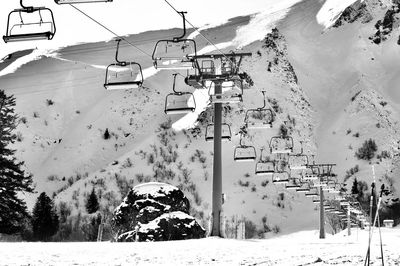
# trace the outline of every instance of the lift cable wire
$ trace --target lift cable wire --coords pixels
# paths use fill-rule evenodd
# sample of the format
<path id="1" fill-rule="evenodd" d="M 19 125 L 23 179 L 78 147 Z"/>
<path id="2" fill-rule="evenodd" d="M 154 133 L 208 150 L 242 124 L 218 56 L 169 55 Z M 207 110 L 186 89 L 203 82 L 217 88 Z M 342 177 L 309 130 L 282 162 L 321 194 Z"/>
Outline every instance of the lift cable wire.
<path id="1" fill-rule="evenodd" d="M 208 42 L 214 47 L 215 47 L 217 51 L 229 61 L 233 64 L 232 60 L 220 49 L 210 40 L 203 34 L 199 30 L 199 28 L 194 26 L 187 18 L 182 16 L 182 15 L 168 0 L 164 0 L 179 16 L 183 17 L 188 24 L 193 28 Z M 267 101 L 267 103 L 268 105 L 275 114 L 275 115 L 282 124 L 285 125 L 286 123 L 280 117 L 276 111 L 272 108 L 271 104 Z M 255 83 L 254 85 L 256 88 L 256 89 L 260 91 L 258 87 Z M 277 11 L 276 13 L 280 12 L 281 11 Z"/>
<path id="2" fill-rule="evenodd" d="M 89 15 L 72 4 L 70 4 L 70 6 L 94 22 L 108 31 L 114 35 L 118 38 L 120 38 L 126 42 L 130 45 L 138 50 L 144 54 L 151 57 L 151 55 L 142 49 L 132 43 L 124 37 L 117 34 L 113 31 Z"/>
<path id="3" fill-rule="evenodd" d="M 89 15 L 72 4 L 68 4 L 71 6 L 82 14 L 87 17 L 94 22 L 108 31 L 114 35 L 118 38 L 120 38 L 126 42 L 131 46 L 135 48 L 147 56 L 151 58 L 152 58 L 152 55 L 151 55 L 128 40 L 124 37 L 119 35 L 100 22 Z M 173 72 L 185 78 L 185 76 L 178 72 L 175 71 Z"/>

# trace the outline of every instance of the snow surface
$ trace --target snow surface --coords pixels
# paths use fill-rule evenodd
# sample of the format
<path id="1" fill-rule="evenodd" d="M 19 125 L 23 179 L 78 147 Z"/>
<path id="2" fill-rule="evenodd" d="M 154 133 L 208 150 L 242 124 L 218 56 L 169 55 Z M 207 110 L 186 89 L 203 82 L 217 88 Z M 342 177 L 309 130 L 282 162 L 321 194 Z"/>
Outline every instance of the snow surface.
<path id="1" fill-rule="evenodd" d="M 5 76 L 5 75 L 13 73 L 24 65 L 32 61 L 38 60 L 42 58 L 42 57 L 50 54 L 52 53 L 47 50 L 41 50 L 35 49 L 30 54 L 23 56 L 19 58 L 2 70 L 0 72 L 0 76 Z M 2 62 L 1 60 L 0 63 Z"/>
<path id="2" fill-rule="evenodd" d="M 194 240 L 159 242 L 117 243 L 106 242 L 78 243 L 0 243 L 0 251 L 1 265 L 135 265 L 271 265 L 362 265 L 366 253 L 368 240 L 368 230 L 352 229 L 352 236 L 347 236 L 345 231 L 333 236 L 327 234 L 327 239 L 318 239 L 318 231 L 304 231 L 280 237 L 263 240 L 240 240 L 213 238 Z M 400 252 L 398 245 L 400 238 L 400 228 L 382 228 L 382 234 L 385 265 L 400 265 Z M 375 233 L 371 247 L 371 259 L 372 265 L 381 265 L 380 260 L 379 235 Z"/>
<path id="3" fill-rule="evenodd" d="M 266 34 L 272 30 L 281 19 L 285 18 L 289 11 L 292 6 L 301 1 L 302 0 L 293 0 L 289 1 L 277 1 L 273 4 L 265 11 L 258 13 L 253 16 L 248 24 L 238 28 L 237 31 L 237 35 L 233 42 L 236 47 L 240 48 L 249 44 L 256 41 L 264 39 Z"/>
<path id="4" fill-rule="evenodd" d="M 332 26 L 346 8 L 358 0 L 326 0 L 326 1 L 318 13 L 316 17 L 319 24 L 323 25 L 326 29 Z M 362 3 L 365 0 L 361 0 Z"/>
<path id="5" fill-rule="evenodd" d="M 135 193 L 142 195 L 152 195 L 155 197 L 162 196 L 166 194 L 169 194 L 171 191 L 178 190 L 176 187 L 165 183 L 155 182 L 150 182 L 148 183 L 140 184 L 134 187 L 133 189 Z M 160 193 L 160 189 L 162 192 L 164 193 Z"/>

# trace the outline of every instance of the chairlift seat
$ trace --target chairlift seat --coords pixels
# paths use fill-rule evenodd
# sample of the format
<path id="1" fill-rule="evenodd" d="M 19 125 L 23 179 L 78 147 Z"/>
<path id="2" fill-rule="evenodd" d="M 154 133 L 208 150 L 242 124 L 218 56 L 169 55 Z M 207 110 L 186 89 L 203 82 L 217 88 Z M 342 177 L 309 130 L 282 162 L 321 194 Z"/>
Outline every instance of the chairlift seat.
<path id="1" fill-rule="evenodd" d="M 256 151 L 254 147 L 252 146 L 240 145 L 242 146 L 237 146 L 234 151 L 234 161 L 239 162 L 244 162 L 255 161 L 256 159 Z"/>
<path id="2" fill-rule="evenodd" d="M 192 56 L 196 54 L 196 44 L 194 40 L 188 39 L 181 39 L 175 40 L 159 40 L 156 44 L 153 52 L 152 57 L 153 62 L 156 69 L 194 69 L 194 60 Z"/>
<path id="3" fill-rule="evenodd" d="M 189 92 L 178 92 L 176 93 L 171 93 L 167 95 L 165 103 L 165 113 L 168 114 L 185 114 L 190 113 L 195 111 L 196 107 L 195 99 L 193 94 Z"/>
<path id="4" fill-rule="evenodd" d="M 289 136 L 276 136 L 271 138 L 269 146 L 270 146 L 270 150 L 272 154 L 278 154 L 280 153 L 285 154 L 289 154 L 293 152 L 293 138 Z"/>
<path id="5" fill-rule="evenodd" d="M 43 7 L 25 7 L 20 9 L 16 9 L 10 12 L 8 16 L 7 25 L 6 35 L 2 36 L 5 43 L 12 42 L 26 41 L 43 40 L 52 40 L 56 32 L 56 28 L 52 11 L 50 9 Z M 26 21 L 26 16 L 35 19 L 35 22 L 23 22 Z M 13 21 L 18 19 L 19 23 L 13 24 L 12 20 Z M 36 18 L 38 20 L 36 23 Z"/>
<path id="6" fill-rule="evenodd" d="M 318 193 L 314 192 L 309 192 L 307 193 L 306 191 L 305 196 L 306 197 L 311 197 L 318 196 Z"/>
<path id="7" fill-rule="evenodd" d="M 272 128 L 273 118 L 273 114 L 271 110 L 269 109 L 258 108 L 256 109 L 251 109 L 246 111 L 245 120 L 246 127 L 249 129 L 261 129 Z"/>
<path id="8" fill-rule="evenodd" d="M 142 70 L 140 64 L 133 62 L 118 62 L 109 65 L 106 70 L 106 74 L 104 86 L 106 90 L 121 90 L 136 89 L 142 86 L 143 82 L 143 77 Z"/>
<path id="9" fill-rule="evenodd" d="M 231 130 L 229 125 L 225 123 L 222 123 L 221 128 L 221 140 L 224 141 L 231 141 Z M 206 128 L 205 140 L 208 142 L 214 141 L 214 124 L 208 124 Z"/>
<path id="10" fill-rule="evenodd" d="M 305 170 L 307 169 L 308 161 L 308 156 L 304 154 L 289 154 L 289 168 L 292 170 Z"/>
<path id="11" fill-rule="evenodd" d="M 302 193 L 305 192 L 309 192 L 310 190 L 310 188 L 303 188 L 299 187 L 301 188 L 296 189 L 296 192 Z"/>
<path id="12" fill-rule="evenodd" d="M 289 183 L 290 181 L 290 175 L 286 172 L 275 172 L 272 177 L 272 182 L 275 184 L 285 184 L 285 185 Z"/>

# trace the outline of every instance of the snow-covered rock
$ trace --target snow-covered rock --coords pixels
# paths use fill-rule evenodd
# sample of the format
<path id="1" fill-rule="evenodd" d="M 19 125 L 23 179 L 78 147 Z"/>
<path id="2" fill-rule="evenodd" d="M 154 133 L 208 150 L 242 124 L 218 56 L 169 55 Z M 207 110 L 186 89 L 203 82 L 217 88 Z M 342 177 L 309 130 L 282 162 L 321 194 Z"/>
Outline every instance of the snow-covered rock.
<path id="1" fill-rule="evenodd" d="M 129 193 L 120 206 L 118 206 L 114 212 L 113 223 L 113 228 L 118 236 L 118 240 L 123 242 L 139 240 L 140 241 L 151 241 L 174 240 L 200 238 L 205 236 L 205 231 L 189 213 L 190 203 L 181 190 L 169 184 L 154 182 L 136 185 Z"/>

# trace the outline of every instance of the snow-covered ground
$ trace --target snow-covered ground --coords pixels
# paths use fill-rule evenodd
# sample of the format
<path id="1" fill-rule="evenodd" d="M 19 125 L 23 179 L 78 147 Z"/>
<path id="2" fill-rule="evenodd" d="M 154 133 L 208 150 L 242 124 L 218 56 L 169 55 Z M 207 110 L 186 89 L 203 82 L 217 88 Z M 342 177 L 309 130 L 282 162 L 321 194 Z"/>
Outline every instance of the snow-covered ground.
<path id="1" fill-rule="evenodd" d="M 346 230 L 334 236 L 328 235 L 326 239 L 320 240 L 317 231 L 305 231 L 266 240 L 237 240 L 214 238 L 196 240 L 161 242 L 123 243 L 112 243 L 108 242 L 96 243 L 0 243 L 0 265 L 151 265 L 283 265 L 287 266 L 294 265 L 362 265 L 366 254 L 368 238 L 368 230 L 353 229 L 351 236 L 347 236 Z M 398 246 L 400 239 L 400 228 L 382 228 L 382 234 L 385 265 L 400 265 L 400 250 Z M 380 258 L 379 236 L 377 231 L 375 231 L 371 248 L 371 265 L 381 265 Z"/>
<path id="2" fill-rule="evenodd" d="M 326 28 L 328 28 L 334 24 L 335 22 L 346 8 L 358 0 L 326 0 L 326 1 L 318 13 L 316 18 L 317 18 L 318 23 L 322 25 Z"/>

